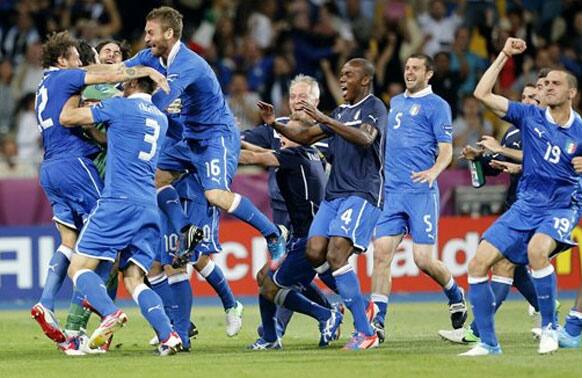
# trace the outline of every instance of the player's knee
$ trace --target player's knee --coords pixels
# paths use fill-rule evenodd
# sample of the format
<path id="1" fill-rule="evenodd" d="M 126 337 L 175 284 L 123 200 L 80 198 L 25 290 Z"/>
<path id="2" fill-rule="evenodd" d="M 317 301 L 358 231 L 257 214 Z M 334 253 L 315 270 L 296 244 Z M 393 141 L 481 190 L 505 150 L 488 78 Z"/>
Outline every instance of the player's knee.
<path id="1" fill-rule="evenodd" d="M 413 258 L 415 262 L 415 263 L 419 268 L 420 270 L 425 271 L 429 270 L 433 263 L 433 259 L 432 254 L 427 252 L 428 251 L 417 251 L 413 253 Z"/>
<path id="2" fill-rule="evenodd" d="M 138 286 L 144 282 L 143 276 L 132 276 L 128 277 L 124 277 L 124 284 L 129 293 L 132 294 Z"/>
<path id="3" fill-rule="evenodd" d="M 208 255 L 201 254 L 198 259 L 198 261 L 194 264 L 194 268 L 199 272 L 203 270 L 208 264 L 210 261 L 210 259 Z"/>
<path id="4" fill-rule="evenodd" d="M 279 289 L 269 276 L 266 276 L 263 281 L 260 287 L 260 293 L 263 297 L 272 302 L 274 301 L 275 296 L 277 293 Z"/>
<path id="5" fill-rule="evenodd" d="M 502 277 L 513 278 L 514 275 L 515 265 L 510 262 L 506 259 L 500 261 L 493 266 L 491 270 L 493 275 L 499 276 Z"/>
<path id="6" fill-rule="evenodd" d="M 391 252 L 386 244 L 379 242 L 374 242 L 374 255 L 373 253 L 374 260 L 374 267 L 381 267 L 390 266 L 392 258 Z"/>
<path id="7" fill-rule="evenodd" d="M 204 192 L 205 197 L 211 205 L 216 206 L 225 211 L 228 211 L 232 205 L 234 200 L 234 194 L 225 190 L 219 189 L 212 189 Z"/>
<path id="8" fill-rule="evenodd" d="M 309 239 L 305 253 L 307 259 L 313 267 L 318 267 L 326 261 L 325 254 L 326 256 L 326 245 L 322 243 L 317 242 L 313 242 Z"/>
<path id="9" fill-rule="evenodd" d="M 483 277 L 487 275 L 488 273 L 488 269 L 485 265 L 480 259 L 475 256 L 475 257 L 470 260 L 468 266 L 468 275 L 472 277 Z"/>
<path id="10" fill-rule="evenodd" d="M 259 286 L 261 286 L 268 275 L 269 269 L 268 264 L 266 264 L 257 272 L 256 277 L 256 279 Z"/>
<path id="11" fill-rule="evenodd" d="M 171 185 L 175 178 L 174 176 L 171 172 L 158 169 L 155 174 L 155 182 L 156 188 L 160 188 L 164 186 Z"/>

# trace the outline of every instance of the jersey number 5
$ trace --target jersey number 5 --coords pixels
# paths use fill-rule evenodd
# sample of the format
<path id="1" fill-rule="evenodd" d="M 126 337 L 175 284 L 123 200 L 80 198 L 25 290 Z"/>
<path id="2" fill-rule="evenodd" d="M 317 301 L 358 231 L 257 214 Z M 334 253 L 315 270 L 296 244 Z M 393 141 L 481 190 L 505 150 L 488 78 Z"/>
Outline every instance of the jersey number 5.
<path id="1" fill-rule="evenodd" d="M 396 122 L 393 128 L 393 129 L 397 129 L 400 128 L 401 124 L 401 118 L 403 114 L 402 112 L 398 112 L 395 117 L 395 122 Z"/>
<path id="2" fill-rule="evenodd" d="M 160 134 L 160 126 L 158 122 L 153 119 L 147 118 L 145 123 L 147 127 L 153 128 L 153 134 L 146 133 L 144 136 L 144 141 L 152 146 L 151 147 L 149 152 L 140 151 L 138 157 L 140 160 L 147 161 L 151 160 L 155 154 L 157 146 L 157 142 Z"/>

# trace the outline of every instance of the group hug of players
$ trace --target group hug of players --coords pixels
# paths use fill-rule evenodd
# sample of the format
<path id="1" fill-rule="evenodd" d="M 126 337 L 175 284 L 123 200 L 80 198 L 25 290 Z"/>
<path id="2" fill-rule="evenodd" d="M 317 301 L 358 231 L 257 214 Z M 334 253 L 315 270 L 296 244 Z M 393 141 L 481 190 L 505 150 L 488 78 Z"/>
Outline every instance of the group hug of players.
<path id="1" fill-rule="evenodd" d="M 476 343 L 463 357 L 502 353 L 494 331 L 494 314 L 514 283 L 541 316 L 539 353 L 550 353 L 561 347 L 579 347 L 582 327 L 582 294 L 561 328 L 556 317 L 556 277 L 549 258 L 572 245 L 570 234 L 578 219 L 580 190 L 582 119 L 571 109 L 577 86 L 575 77 L 561 69 L 546 71 L 537 86 L 526 86 L 521 105 L 491 92 L 505 61 L 526 49 L 524 41 L 510 37 L 498 57 L 483 76 L 473 95 L 512 126 L 500 144 L 490 137 L 463 150 L 463 158 L 481 161 L 487 169 L 521 176 L 506 211 L 483 236 L 476 254 L 469 263 L 469 297 L 475 318 L 470 328 L 463 328 L 467 317 L 464 291 L 456 283 L 447 267 L 432 254 L 438 238 L 439 194 L 436 179 L 452 160 L 452 124 L 450 106 L 432 91 L 429 82 L 433 73 L 431 57 L 415 54 L 405 61 L 405 92 L 391 99 L 389 113 L 384 103 L 372 94 L 374 65 L 357 57 L 344 64 L 339 79 L 344 102 L 328 116 L 317 109 L 320 88 L 313 78 L 298 74 L 289 87 L 290 116 L 277 118 L 271 105 L 260 101 L 258 108 L 264 124 L 240 135 L 211 66 L 180 42 L 183 18 L 175 9 L 163 7 L 152 10 L 145 20 L 145 48 L 132 58 L 122 57 L 120 44 L 112 40 L 88 50 L 64 32 L 51 35 L 44 46 L 45 75 L 37 90 L 36 111 L 45 151 L 39 179 L 52 207 L 62 242 L 51 260 L 43 295 L 30 312 L 47 336 L 68 356 L 107 352 L 112 337 L 129 319 L 115 304 L 116 278 L 121 271 L 125 286 L 155 332 L 154 342 L 161 356 L 190 350 L 190 337 L 197 331 L 190 321 L 192 294 L 189 280 L 192 266 L 212 285 L 225 307 L 227 336 L 237 335 L 242 324 L 243 305 L 235 299 L 221 270 L 208 256 L 221 250 L 217 232 L 221 209 L 258 229 L 267 241 L 269 261 L 257 275 L 261 321 L 252 350 L 279 349 L 292 314 L 296 311 L 316 319 L 320 332 L 319 346 L 324 347 L 338 340 L 346 306 L 352 314 L 354 330 L 344 349 L 355 350 L 374 348 L 384 341 L 391 280 L 390 267 L 394 253 L 406 233 L 412 237 L 415 264 L 442 287 L 448 302 L 453 331 L 439 331 L 440 336 L 455 342 Z M 269 182 L 274 222 L 269 221 L 249 200 L 229 188 L 239 164 L 255 164 L 270 168 Z M 374 267 L 371 299 L 363 297 L 357 276 L 347 259 L 353 254 L 364 253 L 374 237 Z M 54 298 L 67 274 L 75 286 L 64 330 L 54 315 Z M 316 275 L 342 299 L 343 304 L 331 303 L 313 282 Z M 91 312 L 101 317 L 101 324 L 88 336 L 85 332 Z M 101 173 L 95 164 L 105 159 L 105 170 Z"/>

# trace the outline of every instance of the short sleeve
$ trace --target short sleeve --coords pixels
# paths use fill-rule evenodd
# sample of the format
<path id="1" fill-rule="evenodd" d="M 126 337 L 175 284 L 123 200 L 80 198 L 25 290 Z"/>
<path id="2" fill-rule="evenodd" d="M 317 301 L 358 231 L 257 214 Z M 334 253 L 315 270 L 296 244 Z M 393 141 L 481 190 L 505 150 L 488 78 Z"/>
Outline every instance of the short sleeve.
<path id="1" fill-rule="evenodd" d="M 67 88 L 67 93 L 73 93 L 81 91 L 85 87 L 85 83 L 86 71 L 79 69 L 68 69 L 63 71 L 65 74 L 59 77 L 61 87 Z"/>
<path id="2" fill-rule="evenodd" d="M 107 99 L 92 107 L 91 108 L 93 118 L 96 123 L 106 123 L 110 124 L 109 120 L 110 121 L 115 117 L 119 117 L 122 112 L 123 107 L 119 105 L 120 98 L 110 98 L 112 99 Z"/>
<path id="3" fill-rule="evenodd" d="M 136 55 L 122 62 L 127 68 L 132 67 L 140 65 L 146 65 L 147 61 L 146 56 L 147 55 L 149 50 L 147 49 L 146 49 L 139 51 Z"/>
<path id="4" fill-rule="evenodd" d="M 386 108 L 382 102 L 379 100 L 377 101 L 369 101 L 363 105 L 361 113 L 361 117 L 362 123 L 368 124 L 376 128 L 382 135 L 386 126 L 387 112 Z"/>
<path id="5" fill-rule="evenodd" d="M 245 141 L 263 148 L 272 148 L 272 140 L 274 137 L 274 130 L 266 125 L 261 125 L 254 128 L 246 130 L 241 134 L 241 139 Z"/>
<path id="6" fill-rule="evenodd" d="M 431 112 L 430 116 L 430 120 L 432 127 L 434 135 L 438 143 L 452 143 L 453 135 L 452 119 L 451 108 L 445 101 L 436 103 Z"/>
<path id="7" fill-rule="evenodd" d="M 535 110 L 538 108 L 534 105 L 530 105 L 518 103 L 519 102 L 510 101 L 509 103 L 508 110 L 506 114 L 502 119 L 513 124 L 516 128 L 520 129 L 529 123 L 524 121 L 528 116 L 533 115 Z"/>

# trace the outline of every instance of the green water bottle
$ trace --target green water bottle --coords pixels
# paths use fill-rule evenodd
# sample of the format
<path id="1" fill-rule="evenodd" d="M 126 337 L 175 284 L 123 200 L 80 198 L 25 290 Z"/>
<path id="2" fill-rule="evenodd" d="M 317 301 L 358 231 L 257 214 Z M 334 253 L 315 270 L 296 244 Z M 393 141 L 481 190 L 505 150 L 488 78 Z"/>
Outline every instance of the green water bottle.
<path id="1" fill-rule="evenodd" d="M 470 160 L 469 163 L 471 178 L 472 186 L 475 188 L 479 188 L 486 184 L 486 179 L 484 174 L 482 165 L 481 161 L 477 160 Z"/>

